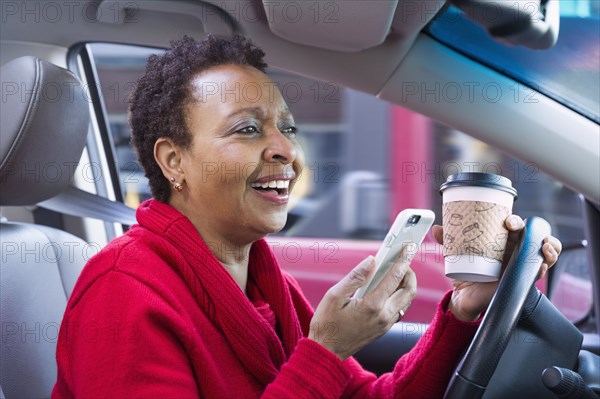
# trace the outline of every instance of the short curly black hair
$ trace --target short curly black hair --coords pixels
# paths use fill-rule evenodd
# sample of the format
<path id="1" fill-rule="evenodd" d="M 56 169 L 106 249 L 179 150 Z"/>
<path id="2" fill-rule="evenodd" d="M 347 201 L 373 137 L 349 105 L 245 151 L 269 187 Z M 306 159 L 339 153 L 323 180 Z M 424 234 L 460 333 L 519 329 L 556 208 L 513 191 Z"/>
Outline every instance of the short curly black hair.
<path id="1" fill-rule="evenodd" d="M 193 101 L 190 82 L 199 73 L 211 67 L 227 64 L 248 65 L 264 72 L 267 66 L 263 59 L 266 54 L 248 39 L 237 34 L 228 39 L 210 35 L 200 42 L 188 36 L 171 42 L 171 47 L 160 55 L 151 55 L 147 61 L 145 72 L 138 82 L 129 100 L 129 121 L 132 132 L 131 142 L 136 150 L 138 158 L 148 180 L 153 197 L 163 202 L 168 202 L 171 193 L 170 184 L 164 177 L 160 168 L 154 158 L 154 146 L 158 138 L 167 137 L 183 148 L 187 148 L 192 140 L 185 121 L 186 106 Z"/>

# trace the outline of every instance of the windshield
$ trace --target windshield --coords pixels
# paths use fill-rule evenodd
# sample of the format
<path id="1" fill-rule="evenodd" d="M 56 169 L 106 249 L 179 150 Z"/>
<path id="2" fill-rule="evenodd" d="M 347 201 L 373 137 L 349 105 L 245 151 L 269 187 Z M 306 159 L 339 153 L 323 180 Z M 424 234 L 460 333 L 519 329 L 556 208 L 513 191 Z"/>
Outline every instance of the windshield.
<path id="1" fill-rule="evenodd" d="M 598 123 L 600 122 L 600 0 L 572 0 L 560 2 L 560 29 L 557 44 L 549 50 L 533 50 L 523 47 L 509 47 L 492 39 L 485 30 L 472 22 L 454 6 L 450 6 L 431 23 L 427 32 L 439 41 L 482 63 L 491 67 L 550 97 Z"/>

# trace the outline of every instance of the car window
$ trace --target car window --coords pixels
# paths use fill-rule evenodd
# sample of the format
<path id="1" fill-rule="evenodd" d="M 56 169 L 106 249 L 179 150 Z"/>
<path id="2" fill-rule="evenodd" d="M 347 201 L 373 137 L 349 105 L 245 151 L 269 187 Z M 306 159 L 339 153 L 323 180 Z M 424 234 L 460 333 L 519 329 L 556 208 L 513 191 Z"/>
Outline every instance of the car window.
<path id="1" fill-rule="evenodd" d="M 397 212 L 407 208 L 428 208 L 435 211 L 437 224 L 441 224 L 442 199 L 438 189 L 450 173 L 480 171 L 501 174 L 511 179 L 519 194 L 513 212 L 525 218 L 533 215 L 545 217 L 553 227 L 553 234 L 565 242 L 581 242 L 584 238 L 582 214 L 578 195 L 545 174 L 533 163 L 521 162 L 470 136 L 413 112 L 362 93 L 342 87 L 333 82 L 321 82 L 272 68 L 268 72 L 280 89 L 294 115 L 299 131 L 299 136 L 306 153 L 306 167 L 291 199 L 289 221 L 280 236 L 333 240 L 382 240 Z M 143 71 L 145 60 L 151 54 L 162 50 L 107 44 L 93 44 L 89 46 L 93 57 L 108 116 L 121 188 L 125 203 L 134 207 L 151 195 L 143 172 L 129 143 L 130 132 L 127 120 L 128 97 Z M 591 300 L 591 286 L 577 271 L 577 289 L 584 290 Z M 569 308 L 564 312 L 574 319 L 581 319 L 580 314 Z"/>
<path id="2" fill-rule="evenodd" d="M 541 51 L 529 49 L 521 46 L 509 47 L 496 41 L 483 29 L 471 21 L 457 8 L 453 6 L 449 7 L 430 24 L 428 31 L 435 39 L 507 75 L 524 84 L 524 87 L 515 86 L 515 96 L 519 90 L 525 90 L 529 87 L 539 91 L 595 121 L 600 122 L 600 2 L 596 0 L 571 0 L 560 2 L 560 29 L 556 45 L 550 49 Z M 523 2 L 522 7 L 527 7 L 527 2 Z M 488 18 L 496 18 L 493 14 Z"/>

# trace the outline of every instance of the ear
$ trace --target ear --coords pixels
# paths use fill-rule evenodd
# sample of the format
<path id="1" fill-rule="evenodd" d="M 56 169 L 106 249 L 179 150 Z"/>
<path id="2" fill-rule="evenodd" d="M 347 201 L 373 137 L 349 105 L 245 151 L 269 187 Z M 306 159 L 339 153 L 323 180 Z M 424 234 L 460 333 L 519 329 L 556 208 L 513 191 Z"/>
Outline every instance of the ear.
<path id="1" fill-rule="evenodd" d="M 168 180 L 174 177 L 177 182 L 183 183 L 184 178 L 184 174 L 181 168 L 181 148 L 174 143 L 170 138 L 164 137 L 160 137 L 156 142 L 154 146 L 154 158 L 161 169 L 164 176 Z"/>

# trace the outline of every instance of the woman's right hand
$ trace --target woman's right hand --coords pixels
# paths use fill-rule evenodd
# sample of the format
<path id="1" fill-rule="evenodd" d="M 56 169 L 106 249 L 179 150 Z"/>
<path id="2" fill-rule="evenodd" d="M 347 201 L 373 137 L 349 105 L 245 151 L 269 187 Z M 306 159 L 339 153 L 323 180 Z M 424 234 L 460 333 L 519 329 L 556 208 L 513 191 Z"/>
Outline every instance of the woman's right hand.
<path id="1" fill-rule="evenodd" d="M 417 283 L 415 274 L 409 267 L 409 263 L 404 261 L 406 257 L 400 256 L 379 285 L 362 299 L 351 299 L 353 293 L 368 282 L 375 271 L 375 259 L 370 255 L 333 287 L 329 289 L 319 304 L 311 321 L 311 328 L 308 338 L 319 343 L 333 353 L 343 361 L 371 342 L 383 335 L 401 318 L 401 313 L 407 310 L 416 294 Z"/>

